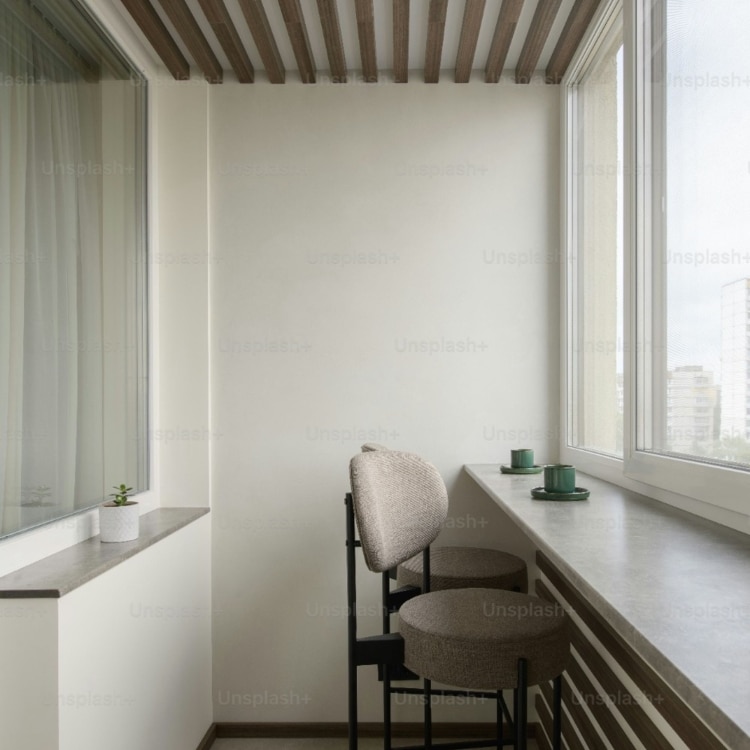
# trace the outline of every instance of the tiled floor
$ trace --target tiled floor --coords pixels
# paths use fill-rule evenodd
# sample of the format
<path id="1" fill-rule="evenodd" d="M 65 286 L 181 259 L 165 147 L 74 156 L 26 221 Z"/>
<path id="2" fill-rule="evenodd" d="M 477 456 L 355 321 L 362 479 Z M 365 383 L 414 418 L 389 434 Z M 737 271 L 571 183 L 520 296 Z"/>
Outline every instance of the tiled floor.
<path id="1" fill-rule="evenodd" d="M 346 750 L 348 741 L 344 738 L 336 739 L 220 739 L 215 741 L 212 750 Z M 359 743 L 360 750 L 382 750 L 382 739 L 362 739 Z M 538 750 L 535 742 L 529 741 L 528 750 Z"/>

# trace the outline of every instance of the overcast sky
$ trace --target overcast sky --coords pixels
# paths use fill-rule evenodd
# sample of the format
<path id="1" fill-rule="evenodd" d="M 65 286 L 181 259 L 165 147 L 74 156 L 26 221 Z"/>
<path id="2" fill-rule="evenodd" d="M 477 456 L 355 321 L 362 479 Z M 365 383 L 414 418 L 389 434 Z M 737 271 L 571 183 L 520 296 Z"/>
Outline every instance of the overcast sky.
<path id="1" fill-rule="evenodd" d="M 670 0 L 668 7 L 668 178 L 668 294 L 669 368 L 682 365 L 702 365 L 713 370 L 719 381 L 721 333 L 720 319 L 721 285 L 750 276 L 750 52 L 746 31 L 750 26 L 750 2 L 746 0 Z"/>

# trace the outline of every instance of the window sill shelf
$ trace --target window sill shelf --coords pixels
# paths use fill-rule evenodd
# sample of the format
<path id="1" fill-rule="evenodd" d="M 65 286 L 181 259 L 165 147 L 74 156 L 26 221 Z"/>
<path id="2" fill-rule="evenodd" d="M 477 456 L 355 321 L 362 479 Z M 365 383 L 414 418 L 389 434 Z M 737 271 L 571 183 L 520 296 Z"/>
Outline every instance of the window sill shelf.
<path id="1" fill-rule="evenodd" d="M 0 578 L 0 599 L 39 598 L 60 598 L 151 546 L 208 513 L 209 508 L 160 508 L 140 516 L 140 537 L 132 542 L 114 543 L 101 543 L 98 535 L 4 576 Z"/>
<path id="2" fill-rule="evenodd" d="M 632 646 L 691 707 L 713 731 L 731 747 L 750 747 L 750 685 L 747 679 L 750 666 L 750 536 L 715 524 L 612 484 L 578 472 L 577 484 L 592 490 L 588 502 L 546 502 L 531 499 L 530 489 L 542 483 L 540 476 L 502 476 L 497 465 L 465 465 L 465 470 L 587 598 L 626 643 Z"/>

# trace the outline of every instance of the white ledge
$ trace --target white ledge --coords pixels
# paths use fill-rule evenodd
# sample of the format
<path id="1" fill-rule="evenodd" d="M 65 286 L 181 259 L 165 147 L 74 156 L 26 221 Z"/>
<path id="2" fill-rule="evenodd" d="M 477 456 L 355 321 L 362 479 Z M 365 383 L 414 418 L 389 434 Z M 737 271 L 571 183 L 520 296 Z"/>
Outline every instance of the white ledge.
<path id="1" fill-rule="evenodd" d="M 15 571 L 0 578 L 0 598 L 59 598 L 168 536 L 209 512 L 209 508 L 160 508 L 140 516 L 140 533 L 138 539 L 129 542 L 115 543 L 101 543 L 98 535 Z"/>
<path id="2" fill-rule="evenodd" d="M 532 500 L 529 489 L 543 483 L 542 475 L 503 475 L 497 464 L 465 465 L 465 470 L 536 544 L 604 616 L 623 639 L 640 654 L 732 750 L 750 746 L 750 537 L 579 472 L 576 484 L 591 490 L 590 499 L 573 503 Z"/>

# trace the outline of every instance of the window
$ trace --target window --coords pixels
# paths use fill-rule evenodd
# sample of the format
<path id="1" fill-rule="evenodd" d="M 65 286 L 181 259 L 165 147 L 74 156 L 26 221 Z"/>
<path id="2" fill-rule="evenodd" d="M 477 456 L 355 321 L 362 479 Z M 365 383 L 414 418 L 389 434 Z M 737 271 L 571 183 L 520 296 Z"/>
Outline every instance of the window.
<path id="1" fill-rule="evenodd" d="M 746 207 L 750 204 L 750 173 L 741 157 L 745 150 L 744 127 L 750 123 L 750 56 L 739 28 L 750 19 L 750 7 L 737 0 L 722 0 L 709 4 L 701 0 L 661 0 L 654 5 L 645 29 L 654 53 L 644 71 L 644 95 L 649 97 L 652 119 L 650 131 L 643 132 L 644 148 L 655 168 L 649 182 L 651 201 L 643 210 L 651 229 L 640 250 L 640 258 L 653 269 L 651 287 L 647 288 L 640 313 L 651 339 L 661 345 L 645 352 L 644 370 L 652 374 L 639 385 L 638 398 L 642 410 L 651 415 L 651 429 L 643 432 L 636 447 L 640 450 L 687 457 L 695 461 L 749 464 L 741 455 L 750 453 L 746 408 L 750 400 L 748 387 L 747 308 L 750 297 L 750 220 Z M 673 425 L 663 411 L 664 394 L 675 379 L 681 383 L 686 398 L 682 425 Z M 716 421 L 706 429 L 691 429 L 701 423 L 691 405 L 700 397 L 716 407 Z M 690 441 L 679 435 L 692 432 Z"/>
<path id="2" fill-rule="evenodd" d="M 616 14 L 579 74 L 569 85 L 572 141 L 570 157 L 572 166 L 570 185 L 572 202 L 571 233 L 572 256 L 571 279 L 574 289 L 571 314 L 574 321 L 570 363 L 570 444 L 583 449 L 621 457 L 623 449 L 623 300 L 622 289 L 623 255 L 622 227 L 623 215 L 623 50 L 621 14 Z"/>
<path id="3" fill-rule="evenodd" d="M 145 186 L 145 82 L 77 3 L 52 0 L 14 0 L 0 4 L 0 537 L 12 534 L 95 505 L 105 497 L 111 485 L 124 481 L 140 490 L 147 488 L 147 414 Z"/>
<path id="4" fill-rule="evenodd" d="M 566 287 L 569 350 L 567 400 L 568 445 L 566 459 L 610 479 L 634 480 L 747 515 L 746 499 L 750 485 L 750 321 L 750 170 L 745 152 L 745 135 L 750 125 L 750 53 L 742 31 L 750 21 L 750 6 L 742 0 L 631 0 L 623 14 L 617 2 L 604 3 L 565 82 L 567 122 L 567 244 L 569 260 Z M 614 94 L 591 85 L 609 65 L 611 92 L 618 86 L 617 105 L 588 117 L 588 102 L 604 108 Z M 580 167 L 601 142 L 610 153 L 593 162 L 593 180 Z M 596 179 L 612 162 L 616 146 L 619 180 Z M 614 403 L 621 404 L 622 421 L 612 412 Z M 626 42 L 618 49 L 619 28 Z"/>

